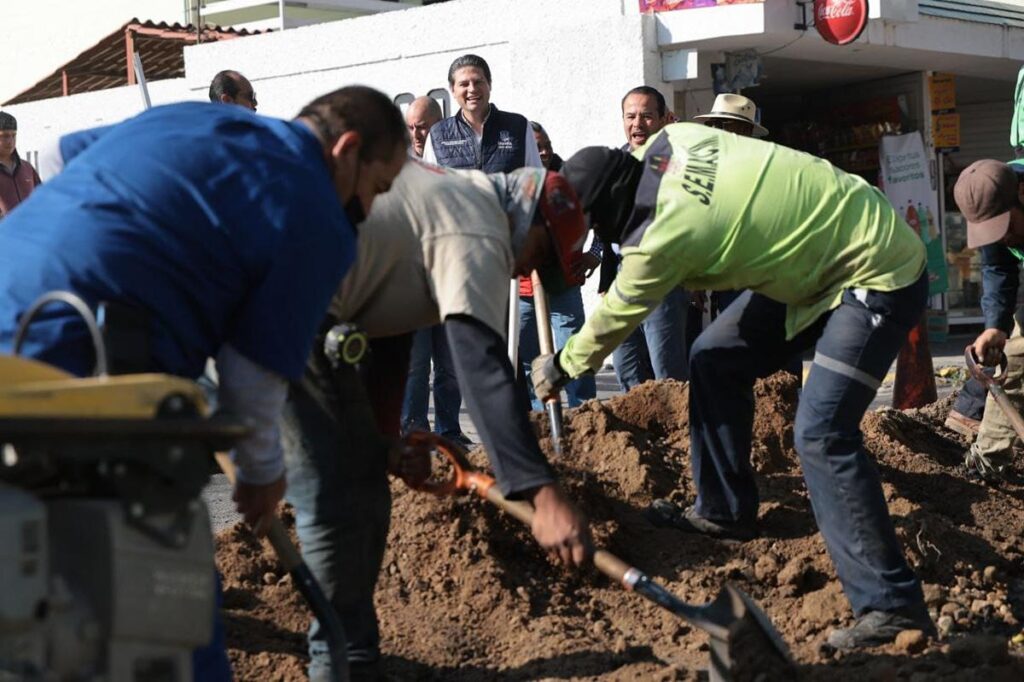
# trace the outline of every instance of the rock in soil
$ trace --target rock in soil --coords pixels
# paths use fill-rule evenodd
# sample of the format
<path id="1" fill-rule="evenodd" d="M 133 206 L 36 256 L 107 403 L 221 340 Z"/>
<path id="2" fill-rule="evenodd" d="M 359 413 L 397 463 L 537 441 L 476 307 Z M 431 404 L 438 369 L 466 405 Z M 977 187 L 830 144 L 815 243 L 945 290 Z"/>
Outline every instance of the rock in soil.
<path id="1" fill-rule="evenodd" d="M 538 437 L 572 496 L 592 520 L 595 539 L 691 604 L 712 600 L 728 579 L 750 595 L 766 612 L 793 653 L 803 680 L 839 680 L 1024 679 L 1024 661 L 1005 644 L 1022 627 L 1015 615 L 1024 612 L 1024 488 L 1018 471 L 999 485 L 982 485 L 956 471 L 967 443 L 942 425 L 952 398 L 920 410 L 870 412 L 863 421 L 864 442 L 879 471 L 898 537 L 912 566 L 927 588 L 930 605 L 946 619 L 942 641 L 923 645 L 915 635 L 874 650 L 822 657 L 820 647 L 831 628 L 848 624 L 853 617 L 814 522 L 793 443 L 797 381 L 781 373 L 758 382 L 752 458 L 761 494 L 759 539 L 730 544 L 650 525 L 642 510 L 657 497 L 687 504 L 694 496 L 689 459 L 687 384 L 670 381 L 648 382 L 627 394 L 566 411 L 564 454 L 555 461 L 550 451 L 545 415 L 533 415 Z M 394 482 L 391 532 L 376 595 L 382 638 L 383 672 L 395 680 L 575 680 L 698 679 L 709 662 L 707 634 L 608 581 L 592 570 L 573 575 L 551 565 L 522 526 L 478 499 L 436 499 Z M 303 680 L 309 612 L 288 580 L 267 583 L 265 574 L 280 575 L 273 554 L 238 526 L 218 534 L 218 565 L 223 575 L 228 645 L 237 680 Z M 487 466 L 483 452 L 470 453 L 477 466 Z"/>

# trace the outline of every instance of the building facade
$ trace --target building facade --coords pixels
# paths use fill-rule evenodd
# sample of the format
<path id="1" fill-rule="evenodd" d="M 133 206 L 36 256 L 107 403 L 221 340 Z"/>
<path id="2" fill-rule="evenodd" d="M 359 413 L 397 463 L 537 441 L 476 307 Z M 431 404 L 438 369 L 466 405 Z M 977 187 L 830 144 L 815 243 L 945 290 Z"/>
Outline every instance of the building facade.
<path id="1" fill-rule="evenodd" d="M 153 104 L 205 97 L 210 78 L 225 67 L 240 70 L 254 83 L 262 113 L 288 117 L 314 96 L 345 84 L 364 83 L 381 89 L 401 103 L 426 93 L 439 98 L 450 112 L 446 76 L 452 59 L 469 51 L 487 58 L 493 73 L 492 101 L 500 108 L 520 112 L 547 127 L 557 152 L 564 157 L 587 144 L 620 145 L 624 142 L 619 103 L 626 90 L 643 83 L 660 89 L 682 121 L 709 110 L 718 90 L 739 90 L 756 101 L 773 140 L 800 147 L 875 181 L 881 135 L 920 132 L 930 162 L 929 179 L 939 208 L 931 223 L 942 237 L 949 269 L 948 291 L 933 300 L 934 308 L 948 312 L 951 323 L 978 321 L 977 258 L 963 249 L 963 225 L 947 192 L 957 172 L 978 157 L 1010 158 L 1009 129 L 1017 70 L 1024 62 L 1024 8 L 1021 3 L 956 0 L 870 0 L 863 34 L 845 46 L 827 43 L 814 28 L 813 3 L 788 0 L 732 2 L 713 0 L 456 0 L 185 48 L 185 78 L 149 83 Z M 68 130 L 118 120 L 142 109 L 137 88 L 124 87 L 8 107 L 24 124 L 20 143 L 27 151 Z M 936 138 L 934 110 L 931 87 L 940 80 L 955 83 L 953 113 L 959 116 L 960 136 L 956 145 L 936 148 Z"/>

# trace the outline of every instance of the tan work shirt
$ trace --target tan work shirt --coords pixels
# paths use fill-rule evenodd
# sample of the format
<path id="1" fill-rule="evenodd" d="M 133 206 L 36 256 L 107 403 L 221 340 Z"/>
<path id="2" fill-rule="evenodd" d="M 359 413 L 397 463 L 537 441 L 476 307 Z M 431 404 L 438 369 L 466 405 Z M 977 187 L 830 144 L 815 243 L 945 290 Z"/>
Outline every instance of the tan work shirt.
<path id="1" fill-rule="evenodd" d="M 388 193 L 376 197 L 367 220 L 359 226 L 357 258 L 331 303 L 330 312 L 339 319 L 357 324 L 372 337 L 392 336 L 435 325 L 451 315 L 470 315 L 506 338 L 506 313 L 513 258 L 509 221 L 491 180 L 481 171 L 451 171 L 409 159 Z"/>

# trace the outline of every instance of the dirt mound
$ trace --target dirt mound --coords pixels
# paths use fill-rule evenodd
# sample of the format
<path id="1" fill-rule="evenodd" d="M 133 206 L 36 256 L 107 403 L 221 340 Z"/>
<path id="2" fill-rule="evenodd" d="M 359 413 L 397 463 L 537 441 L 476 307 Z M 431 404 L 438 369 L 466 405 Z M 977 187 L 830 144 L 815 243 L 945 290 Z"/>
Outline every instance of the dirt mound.
<path id="1" fill-rule="evenodd" d="M 1022 679 L 1024 664 L 1005 645 L 1024 615 L 1024 570 L 1020 550 L 1024 533 L 1024 490 L 1019 477 L 995 487 L 972 482 L 954 469 L 964 445 L 940 425 L 942 409 L 873 412 L 864 419 L 865 443 L 877 461 L 898 533 L 925 586 L 926 598 L 944 636 L 935 643 L 908 642 L 846 657 L 819 653 L 819 645 L 831 627 L 850 621 L 850 611 L 813 520 L 793 446 L 796 381 L 781 373 L 757 384 L 753 459 L 759 474 L 761 538 L 738 545 L 651 526 L 642 511 L 655 497 L 691 501 L 687 386 L 677 382 L 652 382 L 601 403 L 593 401 L 566 413 L 564 455 L 555 463 L 572 495 L 592 518 L 596 540 L 690 603 L 708 602 L 728 580 L 747 592 L 765 609 L 793 651 L 806 679 Z M 574 577 L 552 567 L 518 524 L 477 499 L 434 499 L 395 483 L 391 534 L 377 593 L 384 647 L 384 671 L 394 679 L 490 680 L 577 679 L 695 679 L 708 660 L 706 635 L 683 621 L 612 584 L 592 570 Z M 229 642 L 238 680 L 300 680 L 307 612 L 268 554 L 244 530 L 231 529 L 218 536 L 218 562 L 225 576 Z M 547 428 L 543 415 L 535 415 L 539 438 L 547 449 Z M 485 457 L 475 451 L 473 462 L 484 467 Z"/>

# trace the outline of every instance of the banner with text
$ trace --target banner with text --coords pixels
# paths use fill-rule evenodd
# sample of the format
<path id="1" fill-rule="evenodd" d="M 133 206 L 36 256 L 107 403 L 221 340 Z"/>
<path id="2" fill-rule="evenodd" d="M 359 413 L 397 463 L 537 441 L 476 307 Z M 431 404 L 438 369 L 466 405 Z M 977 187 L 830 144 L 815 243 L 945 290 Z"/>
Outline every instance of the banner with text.
<path id="1" fill-rule="evenodd" d="M 883 136 L 880 143 L 881 178 L 884 191 L 899 215 L 919 234 L 926 246 L 930 295 L 942 293 L 948 289 L 947 267 L 938 218 L 939 212 L 936 192 L 932 187 L 928 158 L 920 132 L 914 132 L 910 134 Z"/>

